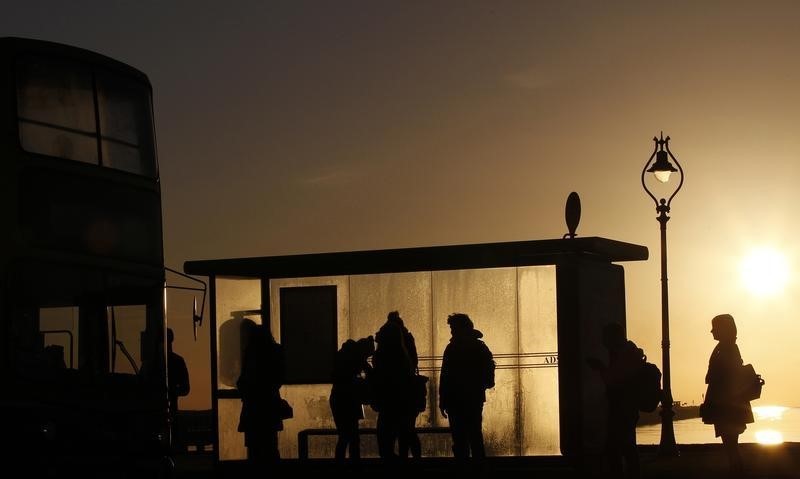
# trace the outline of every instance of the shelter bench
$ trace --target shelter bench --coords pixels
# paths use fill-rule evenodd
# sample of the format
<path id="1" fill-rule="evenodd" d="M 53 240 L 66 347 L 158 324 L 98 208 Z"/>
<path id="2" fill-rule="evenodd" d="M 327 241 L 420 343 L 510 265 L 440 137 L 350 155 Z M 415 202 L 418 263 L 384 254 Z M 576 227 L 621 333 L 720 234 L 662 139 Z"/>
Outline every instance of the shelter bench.
<path id="1" fill-rule="evenodd" d="M 308 440 L 309 436 L 337 435 L 337 430 L 334 428 L 311 428 L 298 431 L 298 458 L 301 460 L 308 460 Z M 416 427 L 415 432 L 419 434 L 442 433 L 450 433 L 450 427 L 434 426 L 429 427 Z M 359 435 L 372 434 L 377 434 L 377 428 L 359 428 Z"/>

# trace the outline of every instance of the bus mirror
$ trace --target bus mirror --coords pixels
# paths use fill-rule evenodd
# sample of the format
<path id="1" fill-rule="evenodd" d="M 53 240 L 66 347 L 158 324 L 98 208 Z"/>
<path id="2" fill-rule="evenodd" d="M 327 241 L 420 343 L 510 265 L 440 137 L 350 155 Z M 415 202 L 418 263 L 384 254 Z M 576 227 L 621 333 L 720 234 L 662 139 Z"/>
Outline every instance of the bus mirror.
<path id="1" fill-rule="evenodd" d="M 197 340 L 197 327 L 202 325 L 203 314 L 206 298 L 207 286 L 205 282 L 183 273 L 165 266 L 165 270 L 187 279 L 193 281 L 202 285 L 202 287 L 194 287 L 184 286 L 165 284 L 165 288 L 169 288 L 181 290 L 202 291 L 201 308 L 199 314 L 197 311 L 197 303 L 196 296 L 193 296 L 193 304 L 192 319 L 194 339 Z"/>
<path id="2" fill-rule="evenodd" d="M 193 323 L 193 331 L 195 342 L 197 339 L 197 328 L 202 325 L 202 313 L 198 315 L 197 309 L 197 305 L 196 296 L 193 299 L 193 309 L 192 313 Z"/>

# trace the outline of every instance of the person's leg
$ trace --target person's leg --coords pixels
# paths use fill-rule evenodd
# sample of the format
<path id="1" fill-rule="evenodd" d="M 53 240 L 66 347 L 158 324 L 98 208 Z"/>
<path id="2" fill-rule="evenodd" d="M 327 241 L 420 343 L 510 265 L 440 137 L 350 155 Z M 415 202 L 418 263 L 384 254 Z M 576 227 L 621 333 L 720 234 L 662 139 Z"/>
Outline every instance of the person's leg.
<path id="1" fill-rule="evenodd" d="M 337 462 L 345 461 L 344 460 L 346 456 L 347 445 L 347 438 L 343 430 L 339 429 L 337 433 L 337 442 L 335 448 L 335 458 Z"/>
<path id="2" fill-rule="evenodd" d="M 484 465 L 486 457 L 486 450 L 483 441 L 483 404 L 477 404 L 471 406 L 466 412 L 466 419 L 467 439 L 469 442 L 469 448 L 474 466 L 480 470 Z"/>
<path id="3" fill-rule="evenodd" d="M 390 435 L 390 430 L 387 421 L 386 412 L 382 411 L 378 413 L 377 422 L 377 434 L 376 432 L 379 454 L 379 456 L 384 459 L 391 457 L 393 451 L 393 446 Z"/>
<path id="4" fill-rule="evenodd" d="M 412 457 L 416 459 L 421 458 L 421 442 L 419 437 L 415 431 L 413 427 L 410 431 L 409 445 Z"/>
<path id="5" fill-rule="evenodd" d="M 459 460 L 466 460 L 469 456 L 469 447 L 467 423 L 461 412 L 450 410 L 448 415 L 452 438 L 452 449 L 455 458 Z"/>
<path id="6" fill-rule="evenodd" d="M 257 433 L 253 432 L 247 440 L 247 477 L 257 478 L 264 474 L 266 470 L 268 452 L 267 441 L 264 437 L 266 433 L 260 432 Z"/>
<path id="7" fill-rule="evenodd" d="M 266 434 L 267 443 L 266 448 L 266 456 L 269 462 L 273 464 L 278 463 L 280 459 L 280 455 L 278 445 L 278 432 L 276 429 L 275 431 L 271 431 Z"/>
<path id="8" fill-rule="evenodd" d="M 722 433 L 721 437 L 723 444 L 725 450 L 729 461 L 731 472 L 735 476 L 742 474 L 743 466 L 741 455 L 738 446 L 739 433 Z"/>
<path id="9" fill-rule="evenodd" d="M 411 413 L 404 419 L 400 425 L 401 428 L 398 442 L 399 444 L 399 454 L 401 458 L 407 458 L 410 451 L 412 457 L 417 459 L 421 457 L 421 447 L 420 440 L 415 431 L 417 414 Z"/>
<path id="10" fill-rule="evenodd" d="M 397 413 L 393 411 L 382 410 L 379 414 L 378 418 L 377 429 L 379 452 L 382 459 L 397 459 L 397 455 L 395 452 L 395 445 L 398 440 L 398 420 Z"/>
<path id="11" fill-rule="evenodd" d="M 357 462 L 360 458 L 360 438 L 358 428 L 358 419 L 354 417 L 354 419 L 350 425 L 347 433 L 348 435 L 348 439 L 350 455 L 351 462 Z"/>
<path id="12" fill-rule="evenodd" d="M 247 446 L 247 460 L 252 463 L 258 462 L 264 455 L 263 446 L 261 448 L 259 444 L 255 444 L 254 441 L 251 441 L 251 444 Z"/>
<path id="13" fill-rule="evenodd" d="M 334 423 L 337 430 L 337 442 L 335 448 L 335 458 L 337 462 L 342 461 L 345 459 L 346 450 L 347 446 L 347 434 L 345 422 L 342 418 L 337 415 L 334 415 Z"/>
<path id="14" fill-rule="evenodd" d="M 408 415 L 404 415 L 397 418 L 397 437 L 399 458 L 404 460 L 408 458 L 408 456 L 410 445 L 410 436 Z"/>
<path id="15" fill-rule="evenodd" d="M 469 447 L 473 458 L 481 462 L 486 456 L 483 436 L 482 431 L 482 411 L 483 405 L 481 404 L 471 408 L 468 412 L 468 418 L 467 431 L 469 443 Z"/>
<path id="16" fill-rule="evenodd" d="M 632 425 L 630 423 L 624 432 L 625 433 L 623 441 L 622 452 L 625 463 L 625 477 L 632 479 L 639 479 L 641 476 L 640 462 L 636 442 L 635 421 Z"/>

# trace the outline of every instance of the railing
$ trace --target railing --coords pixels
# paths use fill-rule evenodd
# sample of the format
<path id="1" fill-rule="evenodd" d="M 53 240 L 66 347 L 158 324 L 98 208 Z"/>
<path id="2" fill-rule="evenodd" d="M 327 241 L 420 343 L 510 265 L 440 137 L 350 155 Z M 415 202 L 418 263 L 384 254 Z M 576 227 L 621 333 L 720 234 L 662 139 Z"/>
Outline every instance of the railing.
<path id="1" fill-rule="evenodd" d="M 496 363 L 496 369 L 526 369 L 558 367 L 558 351 L 555 352 L 510 353 L 504 353 L 494 354 L 493 357 Z M 437 372 L 441 370 L 441 363 L 444 356 L 419 356 L 420 367 L 419 368 L 420 372 Z"/>

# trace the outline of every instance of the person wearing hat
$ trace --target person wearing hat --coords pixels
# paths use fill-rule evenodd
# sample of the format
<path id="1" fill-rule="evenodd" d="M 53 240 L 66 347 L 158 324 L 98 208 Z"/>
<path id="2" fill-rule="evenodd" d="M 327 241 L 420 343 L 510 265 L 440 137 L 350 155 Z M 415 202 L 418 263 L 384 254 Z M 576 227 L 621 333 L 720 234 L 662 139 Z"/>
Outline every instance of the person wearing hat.
<path id="1" fill-rule="evenodd" d="M 482 431 L 482 415 L 483 405 L 486 400 L 485 390 L 494 387 L 494 375 L 495 365 L 491 351 L 481 339 L 483 335 L 479 330 L 475 329 L 472 321 L 467 314 L 455 313 L 449 316 L 447 320 L 452 336 L 444 352 L 439 387 L 439 405 L 443 417 L 449 419 L 455 459 L 466 460 L 472 456 L 473 460 L 482 461 L 486 456 Z"/>

